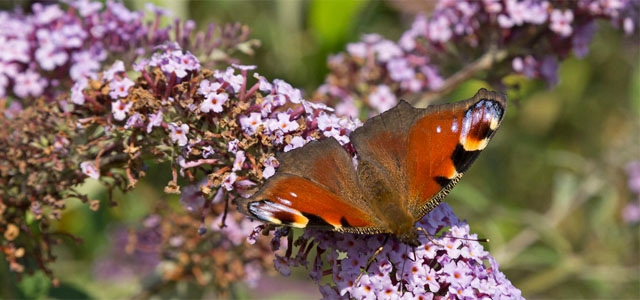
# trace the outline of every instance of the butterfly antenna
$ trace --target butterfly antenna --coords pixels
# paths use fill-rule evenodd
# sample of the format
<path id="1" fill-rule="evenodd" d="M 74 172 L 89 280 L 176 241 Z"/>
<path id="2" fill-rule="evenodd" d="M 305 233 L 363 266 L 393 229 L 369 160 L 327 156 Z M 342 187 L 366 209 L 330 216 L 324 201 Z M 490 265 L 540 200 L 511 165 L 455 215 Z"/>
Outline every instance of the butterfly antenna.
<path id="1" fill-rule="evenodd" d="M 465 238 L 461 237 L 449 236 L 443 234 L 438 238 L 447 238 L 463 240 L 471 241 L 475 241 L 484 243 L 488 243 L 490 240 L 487 238 Z M 423 232 L 428 239 L 434 244 L 442 247 L 442 245 L 434 241 L 431 236 L 425 229 L 421 227 L 420 227 L 415 228 L 419 231 Z"/>
<path id="2" fill-rule="evenodd" d="M 415 228 L 419 231 L 423 232 L 428 239 L 435 245 L 442 247 L 444 247 L 443 245 L 433 240 L 431 236 L 425 229 L 421 227 L 419 227 Z"/>
<path id="3" fill-rule="evenodd" d="M 470 238 L 456 237 L 452 236 L 442 235 L 441 238 L 445 237 L 447 238 L 463 240 L 471 241 L 475 241 L 485 243 L 487 243 L 491 241 L 487 238 Z"/>
<path id="4" fill-rule="evenodd" d="M 376 250 L 372 256 L 368 261 L 363 270 L 362 270 L 354 283 L 354 287 L 358 285 L 359 281 L 364 274 L 368 272 L 368 269 L 375 259 L 382 251 L 386 244 L 389 238 L 389 234 L 388 236 L 387 234 L 381 246 Z"/>

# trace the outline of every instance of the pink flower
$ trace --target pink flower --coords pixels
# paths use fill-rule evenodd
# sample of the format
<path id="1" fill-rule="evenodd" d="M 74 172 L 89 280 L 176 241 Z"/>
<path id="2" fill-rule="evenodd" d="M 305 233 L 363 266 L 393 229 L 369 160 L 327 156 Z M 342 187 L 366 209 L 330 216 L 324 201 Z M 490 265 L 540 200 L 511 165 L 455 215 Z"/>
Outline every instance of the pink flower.
<path id="1" fill-rule="evenodd" d="M 271 119 L 269 122 L 269 129 L 272 131 L 280 130 L 283 133 L 288 133 L 296 130 L 299 128 L 299 124 L 295 121 L 290 121 L 290 115 L 287 113 L 282 112 L 284 113 L 278 113 L 277 116 L 277 120 Z"/>
<path id="2" fill-rule="evenodd" d="M 215 93 L 220 89 L 222 84 L 218 82 L 212 82 L 206 79 L 200 82 L 198 90 L 198 94 L 208 97 L 210 94 Z"/>
<path id="3" fill-rule="evenodd" d="M 388 40 L 383 40 L 376 43 L 373 47 L 373 49 L 377 55 L 377 60 L 381 62 L 386 62 L 392 58 L 404 55 L 402 49 L 393 42 Z"/>
<path id="4" fill-rule="evenodd" d="M 242 85 L 244 81 L 244 79 L 242 75 L 234 75 L 235 70 L 231 67 L 228 67 L 225 72 L 221 72 L 217 70 L 216 70 L 214 74 L 214 77 L 220 80 L 222 80 L 228 83 L 232 88 L 235 93 L 239 92 Z"/>
<path id="5" fill-rule="evenodd" d="M 428 25 L 429 33 L 429 37 L 431 41 L 436 42 L 443 43 L 448 41 L 452 37 L 451 25 L 448 19 L 444 16 L 437 16 L 429 22 L 429 27 Z"/>
<path id="6" fill-rule="evenodd" d="M 223 93 L 212 93 L 208 94 L 204 100 L 200 105 L 200 110 L 205 113 L 212 111 L 218 113 L 223 112 L 223 105 L 225 104 L 229 97 L 227 93 L 221 92 Z"/>
<path id="7" fill-rule="evenodd" d="M 567 9 L 563 12 L 558 9 L 554 9 L 551 14 L 550 23 L 551 21 L 550 28 L 551 30 L 564 37 L 571 35 L 572 31 L 571 24 L 574 18 L 572 11 Z"/>
<path id="8" fill-rule="evenodd" d="M 208 182 L 206 178 L 196 184 L 194 184 L 184 187 L 180 196 L 180 202 L 188 211 L 193 212 L 198 211 L 204 206 L 205 200 L 203 193 L 201 191 L 200 187 L 208 184 Z"/>
<path id="9" fill-rule="evenodd" d="M 634 22 L 632 18 L 628 17 L 624 19 L 623 23 L 623 27 L 624 31 L 627 35 L 631 35 L 634 31 Z"/>
<path id="10" fill-rule="evenodd" d="M 577 58 L 584 58 L 588 54 L 589 50 L 589 45 L 596 30 L 596 26 L 595 22 L 591 21 L 576 28 L 575 34 L 572 36 L 572 41 L 573 50 Z"/>
<path id="11" fill-rule="evenodd" d="M 237 151 L 235 157 L 235 159 L 233 165 L 232 171 L 236 171 L 241 170 L 243 165 L 246 158 L 245 153 L 244 151 Z"/>
<path id="12" fill-rule="evenodd" d="M 39 63 L 42 69 L 50 71 L 66 63 L 68 59 L 68 54 L 64 50 L 58 49 L 52 45 L 44 45 L 36 50 L 35 55 L 36 59 Z"/>
<path id="13" fill-rule="evenodd" d="M 294 149 L 301 147 L 306 143 L 304 138 L 303 138 L 300 136 L 294 136 L 291 140 L 290 144 L 286 145 L 284 148 L 284 152 L 287 152 Z"/>
<path id="14" fill-rule="evenodd" d="M 239 141 L 238 139 L 234 139 L 228 143 L 227 150 L 228 151 L 232 153 L 236 153 L 238 150 L 238 145 Z"/>
<path id="15" fill-rule="evenodd" d="M 30 95 L 36 97 L 41 95 L 43 91 L 47 84 L 47 81 L 34 71 L 29 70 L 25 72 L 17 74 L 14 79 L 15 85 L 14 83 L 13 91 L 18 97 L 24 98 Z"/>
<path id="16" fill-rule="evenodd" d="M 113 102 L 112 103 L 112 112 L 115 120 L 121 121 L 125 119 L 127 114 L 132 106 L 133 103 L 131 102 L 126 103 L 126 104 L 120 100 Z"/>
<path id="17" fill-rule="evenodd" d="M 436 279 L 438 275 L 437 275 L 435 270 L 430 268 L 426 272 L 425 276 L 425 280 L 428 286 L 429 290 L 429 291 L 434 292 L 439 290 L 440 288 L 440 284 Z"/>
<path id="18" fill-rule="evenodd" d="M 186 124 L 181 124 L 179 127 L 178 125 L 174 123 L 170 123 L 169 126 L 171 132 L 170 134 L 170 138 L 171 138 L 173 142 L 178 143 L 179 146 L 184 146 L 188 143 L 188 139 L 187 135 L 189 131 L 189 126 Z"/>
<path id="19" fill-rule="evenodd" d="M 71 89 L 71 93 L 70 97 L 73 103 L 79 105 L 83 105 L 85 101 L 85 97 L 83 92 L 88 86 L 88 82 L 87 78 L 82 80 L 76 81 L 76 82 Z"/>
<path id="20" fill-rule="evenodd" d="M 336 115 L 341 116 L 345 116 L 349 117 L 356 118 L 358 117 L 359 111 L 357 107 L 355 105 L 353 100 L 349 101 L 343 101 L 337 104 L 335 108 L 335 111 Z"/>
<path id="21" fill-rule="evenodd" d="M 162 117 L 163 115 L 162 111 L 159 111 L 154 114 L 149 115 L 148 120 L 149 118 L 149 122 L 146 129 L 147 133 L 151 133 L 153 127 L 161 126 L 163 119 Z"/>
<path id="22" fill-rule="evenodd" d="M 256 132 L 258 128 L 262 123 L 262 118 L 261 113 L 252 112 L 249 116 L 243 115 L 240 118 L 240 124 L 244 131 L 251 135 L 252 135 Z"/>
<path id="23" fill-rule="evenodd" d="M 380 113 L 381 113 L 393 107 L 398 103 L 396 97 L 391 90 L 388 85 L 378 85 L 374 92 L 369 95 L 369 105 L 374 108 Z"/>
<path id="24" fill-rule="evenodd" d="M 98 179 L 100 177 L 100 173 L 99 169 L 97 169 L 94 162 L 91 161 L 81 162 L 80 166 L 82 170 L 82 171 L 85 175 L 90 177 L 94 179 Z"/>
<path id="25" fill-rule="evenodd" d="M 366 57 L 368 50 L 368 46 L 364 43 L 348 43 L 346 47 L 348 53 L 355 57 L 363 58 L 367 58 Z"/>
<path id="26" fill-rule="evenodd" d="M 233 185 L 237 179 L 237 174 L 236 176 L 235 172 L 230 172 L 223 180 L 223 185 L 226 190 L 229 191 L 233 190 Z"/>
<path id="27" fill-rule="evenodd" d="M 524 14 L 523 16 L 526 21 L 533 24 L 542 24 L 546 22 L 548 17 L 548 10 L 550 6 L 549 2 L 545 1 L 538 3 L 530 1 L 523 6 L 527 6 L 524 9 Z"/>
<path id="28" fill-rule="evenodd" d="M 253 77 L 259 80 L 259 90 L 265 92 L 271 92 L 273 88 L 272 84 L 263 76 L 261 76 L 257 73 L 254 73 Z"/>
<path id="29" fill-rule="evenodd" d="M 121 60 L 117 60 L 109 69 L 103 72 L 103 81 L 112 81 L 117 73 L 121 73 L 125 72 L 125 69 L 124 64 Z"/>
<path id="30" fill-rule="evenodd" d="M 435 67 L 428 65 L 426 65 L 422 67 L 420 71 L 425 75 L 427 79 L 427 84 L 430 90 L 436 90 L 440 88 L 443 84 L 444 83 L 444 79 L 439 75 L 438 71 Z"/>
<path id="31" fill-rule="evenodd" d="M 117 99 L 126 97 L 128 95 L 128 91 L 131 87 L 135 85 L 135 83 L 126 77 L 119 80 L 114 80 L 110 81 L 110 88 L 111 90 L 109 94 L 110 95 L 112 99 Z"/>
<path id="32" fill-rule="evenodd" d="M 268 178 L 274 175 L 275 173 L 275 169 L 278 165 L 277 161 L 276 160 L 273 156 L 269 156 L 271 157 L 267 158 L 265 162 L 264 161 L 265 168 L 262 173 L 263 178 Z"/>
<path id="33" fill-rule="evenodd" d="M 389 76 L 395 81 L 400 81 L 413 79 L 415 75 L 414 69 L 410 66 L 408 61 L 404 58 L 396 58 L 389 60 L 387 64 L 387 68 L 389 72 Z"/>
<path id="34" fill-rule="evenodd" d="M 279 79 L 275 79 L 273 82 L 275 86 L 275 89 L 278 94 L 286 96 L 289 101 L 296 104 L 301 102 L 300 101 L 302 100 L 301 92 L 298 88 L 293 88 L 290 84 L 284 81 Z"/>

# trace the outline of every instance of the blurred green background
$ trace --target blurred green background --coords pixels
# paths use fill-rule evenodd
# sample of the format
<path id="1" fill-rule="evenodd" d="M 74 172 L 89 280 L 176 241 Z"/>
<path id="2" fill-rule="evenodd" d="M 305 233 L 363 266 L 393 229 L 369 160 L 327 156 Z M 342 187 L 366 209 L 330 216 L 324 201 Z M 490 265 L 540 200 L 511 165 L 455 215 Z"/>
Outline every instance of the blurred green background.
<path id="1" fill-rule="evenodd" d="M 625 204 L 636 199 L 627 186 L 626 163 L 640 159 L 640 66 L 637 39 L 629 39 L 603 21 L 592 42 L 590 54 L 584 59 L 569 58 L 560 65 L 558 85 L 550 90 L 541 82 L 512 77 L 505 79 L 510 83 L 519 83 L 520 89 L 509 92 L 510 109 L 498 135 L 447 199 L 459 217 L 467 220 L 473 232 L 491 239 L 487 247 L 501 265 L 501 269 L 526 298 L 589 298 L 640 298 L 640 238 L 638 224 L 627 224 L 620 217 Z M 176 17 L 194 19 L 201 30 L 209 23 L 241 22 L 250 26 L 253 38 L 262 42 L 254 57 L 249 57 L 242 63 L 259 65 L 258 72 L 270 79 L 281 78 L 310 93 L 321 84 L 327 73 L 326 62 L 328 55 L 344 50 L 346 43 L 357 41 L 363 33 L 379 33 L 394 41 L 409 27 L 415 10 L 428 8 L 432 3 L 369 1 L 168 1 L 152 1 L 172 11 Z M 97 280 L 93 275 L 92 263 L 106 254 L 109 244 L 107 234 L 118 227 L 139 224 L 155 201 L 167 201 L 177 208 L 177 197 L 164 195 L 162 189 L 171 176 L 168 166 L 153 166 L 148 175 L 131 194 L 117 195 L 119 205 L 115 207 L 104 205 L 97 213 L 78 202 L 68 206 L 59 227 L 85 240 L 79 245 L 69 241 L 55 249 L 59 257 L 53 268 L 61 286 L 52 288 L 42 273 L 19 282 L 2 267 L 0 293 L 3 298 L 128 298 L 140 294 L 141 280 L 108 281 Z M 270 277 L 260 285 L 271 287 L 265 291 L 244 290 L 243 297 L 278 298 L 320 298 L 316 288 L 299 273 L 294 272 L 292 278 Z M 466 83 L 446 97 L 445 101 L 464 99 L 474 94 L 481 82 L 473 81 Z M 106 200 L 105 189 L 93 181 L 82 187 L 95 199 Z M 183 298 L 206 294 L 192 292 L 200 287 L 186 285 L 176 287 L 172 296 Z M 143 1 L 125 2 L 131 9 L 143 9 Z"/>

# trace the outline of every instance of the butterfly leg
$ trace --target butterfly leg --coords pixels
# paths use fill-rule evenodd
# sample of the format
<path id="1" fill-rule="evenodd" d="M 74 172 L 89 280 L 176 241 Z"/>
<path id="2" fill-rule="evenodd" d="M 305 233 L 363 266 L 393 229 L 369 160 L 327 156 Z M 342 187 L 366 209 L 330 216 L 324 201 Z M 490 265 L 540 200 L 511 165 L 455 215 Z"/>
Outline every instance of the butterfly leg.
<path id="1" fill-rule="evenodd" d="M 434 245 L 438 246 L 443 247 L 443 245 L 434 241 L 431 236 L 425 229 L 421 227 L 417 227 L 416 230 L 423 232 L 425 235 Z"/>
<path id="2" fill-rule="evenodd" d="M 225 197 L 225 202 L 224 213 L 221 221 L 220 226 L 221 229 L 225 227 L 226 227 L 226 220 L 228 213 L 229 201 L 229 197 Z"/>
<path id="3" fill-rule="evenodd" d="M 389 236 L 387 234 L 382 244 L 374 253 L 368 261 L 363 270 L 362 270 L 357 278 L 354 283 L 354 286 L 357 286 L 359 281 L 363 275 L 367 272 L 368 272 L 368 269 L 378 255 L 381 253 L 385 246 L 388 240 Z"/>

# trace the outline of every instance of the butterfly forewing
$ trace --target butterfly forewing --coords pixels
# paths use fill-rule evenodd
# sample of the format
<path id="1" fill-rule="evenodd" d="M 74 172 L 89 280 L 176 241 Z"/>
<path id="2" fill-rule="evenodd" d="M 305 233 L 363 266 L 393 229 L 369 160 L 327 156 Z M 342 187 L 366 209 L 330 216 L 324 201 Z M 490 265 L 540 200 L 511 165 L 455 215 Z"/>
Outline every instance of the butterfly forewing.
<path id="1" fill-rule="evenodd" d="M 500 124 L 506 108 L 506 97 L 502 94 L 487 91 L 482 88 L 473 98 L 457 103 L 428 107 L 415 119 L 408 137 L 407 167 L 410 207 L 417 220 L 437 205 L 457 182 L 485 147 Z"/>

